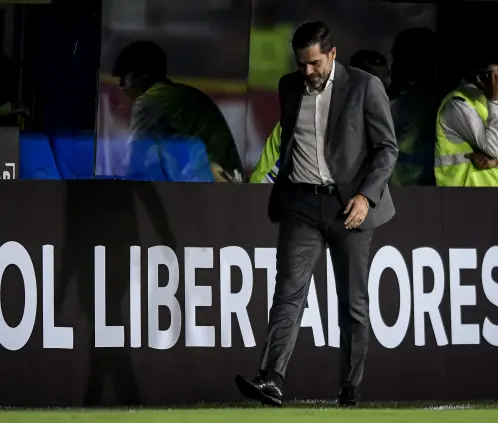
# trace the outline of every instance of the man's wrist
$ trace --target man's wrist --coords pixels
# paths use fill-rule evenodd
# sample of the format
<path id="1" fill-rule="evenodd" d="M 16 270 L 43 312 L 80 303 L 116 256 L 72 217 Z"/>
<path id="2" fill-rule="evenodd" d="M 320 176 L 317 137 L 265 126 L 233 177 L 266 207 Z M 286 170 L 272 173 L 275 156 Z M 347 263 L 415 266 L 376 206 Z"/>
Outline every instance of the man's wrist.
<path id="1" fill-rule="evenodd" d="M 358 194 L 365 202 L 367 206 L 367 210 L 370 206 L 370 201 L 366 196 L 362 194 Z"/>

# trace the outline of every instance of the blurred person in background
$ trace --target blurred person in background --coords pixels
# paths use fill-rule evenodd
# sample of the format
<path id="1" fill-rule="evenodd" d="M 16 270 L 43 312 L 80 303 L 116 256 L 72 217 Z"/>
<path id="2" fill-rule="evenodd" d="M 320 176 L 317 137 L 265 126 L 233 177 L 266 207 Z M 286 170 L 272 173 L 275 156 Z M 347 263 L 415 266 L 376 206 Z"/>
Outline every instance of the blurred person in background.
<path id="1" fill-rule="evenodd" d="M 251 3 L 251 22 L 249 44 L 249 60 L 246 122 L 247 120 L 248 130 L 253 127 L 255 136 L 246 140 L 246 154 L 248 170 L 250 172 L 260 158 L 261 148 L 278 117 L 278 96 L 277 92 L 278 84 L 281 75 L 291 72 L 295 66 L 291 46 L 291 41 L 294 24 L 290 19 L 292 15 L 292 7 L 284 6 L 280 0 L 256 0 Z"/>
<path id="2" fill-rule="evenodd" d="M 147 41 L 138 41 L 125 48 L 119 55 L 114 66 L 113 75 L 120 78 L 120 87 L 133 103 L 131 122 L 131 144 L 147 139 L 160 139 L 166 136 L 179 136 L 201 139 L 205 145 L 215 182 L 242 182 L 242 165 L 235 142 L 227 123 L 217 105 L 204 93 L 193 87 L 173 82 L 167 78 L 167 59 L 165 54 L 157 44 Z"/>
<path id="3" fill-rule="evenodd" d="M 494 57 L 486 58 L 485 52 L 480 59 L 468 59 L 469 66 L 460 85 L 443 99 L 438 112 L 436 129 L 437 139 L 435 151 L 435 174 L 437 186 L 484 187 L 498 187 L 498 54 Z"/>
<path id="4" fill-rule="evenodd" d="M 252 3 L 252 8 L 249 51 L 249 71 L 248 82 L 250 90 L 263 90 L 274 91 L 277 89 L 279 80 L 282 75 L 291 71 L 294 65 L 291 52 L 290 43 L 292 36 L 293 28 L 293 24 L 279 19 L 279 5 L 273 0 L 259 0 Z"/>
<path id="5" fill-rule="evenodd" d="M 264 146 L 260 159 L 253 171 L 249 181 L 251 183 L 274 183 L 279 171 L 280 165 L 280 143 L 281 127 L 279 121 L 273 129 L 268 138 Z M 367 50 L 360 50 L 351 57 L 349 65 L 358 68 L 378 77 L 382 82 L 385 88 L 388 88 L 390 81 L 390 76 L 389 65 L 386 58 L 379 52 Z"/>
<path id="6" fill-rule="evenodd" d="M 360 50 L 351 56 L 349 65 L 355 67 L 378 77 L 381 81 L 386 89 L 388 89 L 390 84 L 390 69 L 389 64 L 385 56 L 376 51 L 368 50 Z"/>
<path id="7" fill-rule="evenodd" d="M 399 150 L 399 156 L 389 184 L 399 186 L 434 185 L 434 174 L 433 170 L 435 137 L 434 126 L 437 109 L 437 102 L 435 86 L 436 80 L 437 36 L 432 30 L 425 28 L 413 28 L 401 32 L 396 36 L 392 50 L 391 77 L 390 92 L 392 117 L 394 121 Z"/>

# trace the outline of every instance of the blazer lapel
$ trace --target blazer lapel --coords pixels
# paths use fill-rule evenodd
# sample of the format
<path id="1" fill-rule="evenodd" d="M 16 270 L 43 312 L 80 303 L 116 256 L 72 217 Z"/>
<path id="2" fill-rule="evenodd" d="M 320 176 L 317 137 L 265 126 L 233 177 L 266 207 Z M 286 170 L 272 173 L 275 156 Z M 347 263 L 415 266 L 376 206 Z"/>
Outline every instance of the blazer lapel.
<path id="1" fill-rule="evenodd" d="M 344 102 L 349 92 L 350 87 L 348 74 L 345 68 L 340 63 L 336 61 L 335 66 L 334 82 L 332 88 L 332 92 L 329 113 L 328 118 L 327 133 L 328 135 L 332 134 L 339 117 L 343 109 Z M 327 136 L 327 141 L 329 137 Z"/>
<path id="2" fill-rule="evenodd" d="M 305 89 L 304 83 L 301 78 L 297 78 L 295 87 L 288 92 L 287 97 L 288 104 L 286 108 L 286 117 L 285 115 L 286 122 L 285 129 L 289 132 L 284 135 L 285 149 L 283 159 L 283 163 L 288 163 L 290 158 L 290 152 L 292 151 L 293 137 L 298 118 Z M 302 85 L 298 83 L 302 81 Z"/>

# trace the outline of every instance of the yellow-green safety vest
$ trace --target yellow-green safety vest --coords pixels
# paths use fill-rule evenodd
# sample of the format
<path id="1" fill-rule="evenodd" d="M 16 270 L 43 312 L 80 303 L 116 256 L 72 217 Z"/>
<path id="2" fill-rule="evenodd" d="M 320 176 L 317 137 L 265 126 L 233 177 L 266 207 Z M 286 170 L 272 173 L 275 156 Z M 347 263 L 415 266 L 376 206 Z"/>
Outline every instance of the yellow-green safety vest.
<path id="1" fill-rule="evenodd" d="M 406 186 L 417 185 L 424 172 L 424 165 L 413 160 L 416 154 L 416 144 L 419 137 L 418 130 L 413 126 L 409 131 L 398 139 L 398 147 L 399 151 L 398 155 L 398 159 L 391 175 L 390 184 L 396 186 Z"/>
<path id="2" fill-rule="evenodd" d="M 438 111 L 436 127 L 435 168 L 436 186 L 485 187 L 498 187 L 498 168 L 482 170 L 477 168 L 472 164 L 471 160 L 465 157 L 469 153 L 475 152 L 473 146 L 468 142 L 455 143 L 450 141 L 446 136 L 441 125 L 441 113 L 448 101 L 454 98 L 460 98 L 467 102 L 478 114 L 484 123 L 486 124 L 488 117 L 487 101 L 484 95 L 474 100 L 461 90 L 455 90 L 449 94 L 444 98 Z"/>
<path id="3" fill-rule="evenodd" d="M 263 149 L 262 154 L 249 180 L 250 183 L 274 183 L 279 171 L 280 163 L 280 156 L 281 130 L 280 122 L 277 123 L 267 140 Z"/>

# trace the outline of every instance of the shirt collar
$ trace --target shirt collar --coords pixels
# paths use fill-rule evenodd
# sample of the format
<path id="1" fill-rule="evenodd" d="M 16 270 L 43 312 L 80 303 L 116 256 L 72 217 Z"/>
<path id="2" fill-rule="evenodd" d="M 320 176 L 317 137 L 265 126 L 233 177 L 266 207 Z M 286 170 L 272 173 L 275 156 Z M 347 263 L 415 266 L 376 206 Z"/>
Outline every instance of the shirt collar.
<path id="1" fill-rule="evenodd" d="M 325 88 L 327 88 L 332 84 L 334 80 L 335 70 L 335 59 L 333 62 L 332 69 L 329 75 L 329 77 L 325 86 Z M 307 82 L 305 82 L 306 90 L 308 94 L 312 94 L 317 93 L 317 90 L 316 90 L 310 86 Z"/>
<path id="2" fill-rule="evenodd" d="M 468 96 L 475 100 L 481 100 L 484 96 L 484 94 L 480 88 L 474 84 L 469 82 L 465 80 L 462 80 L 460 84 L 460 89 L 465 92 Z"/>

